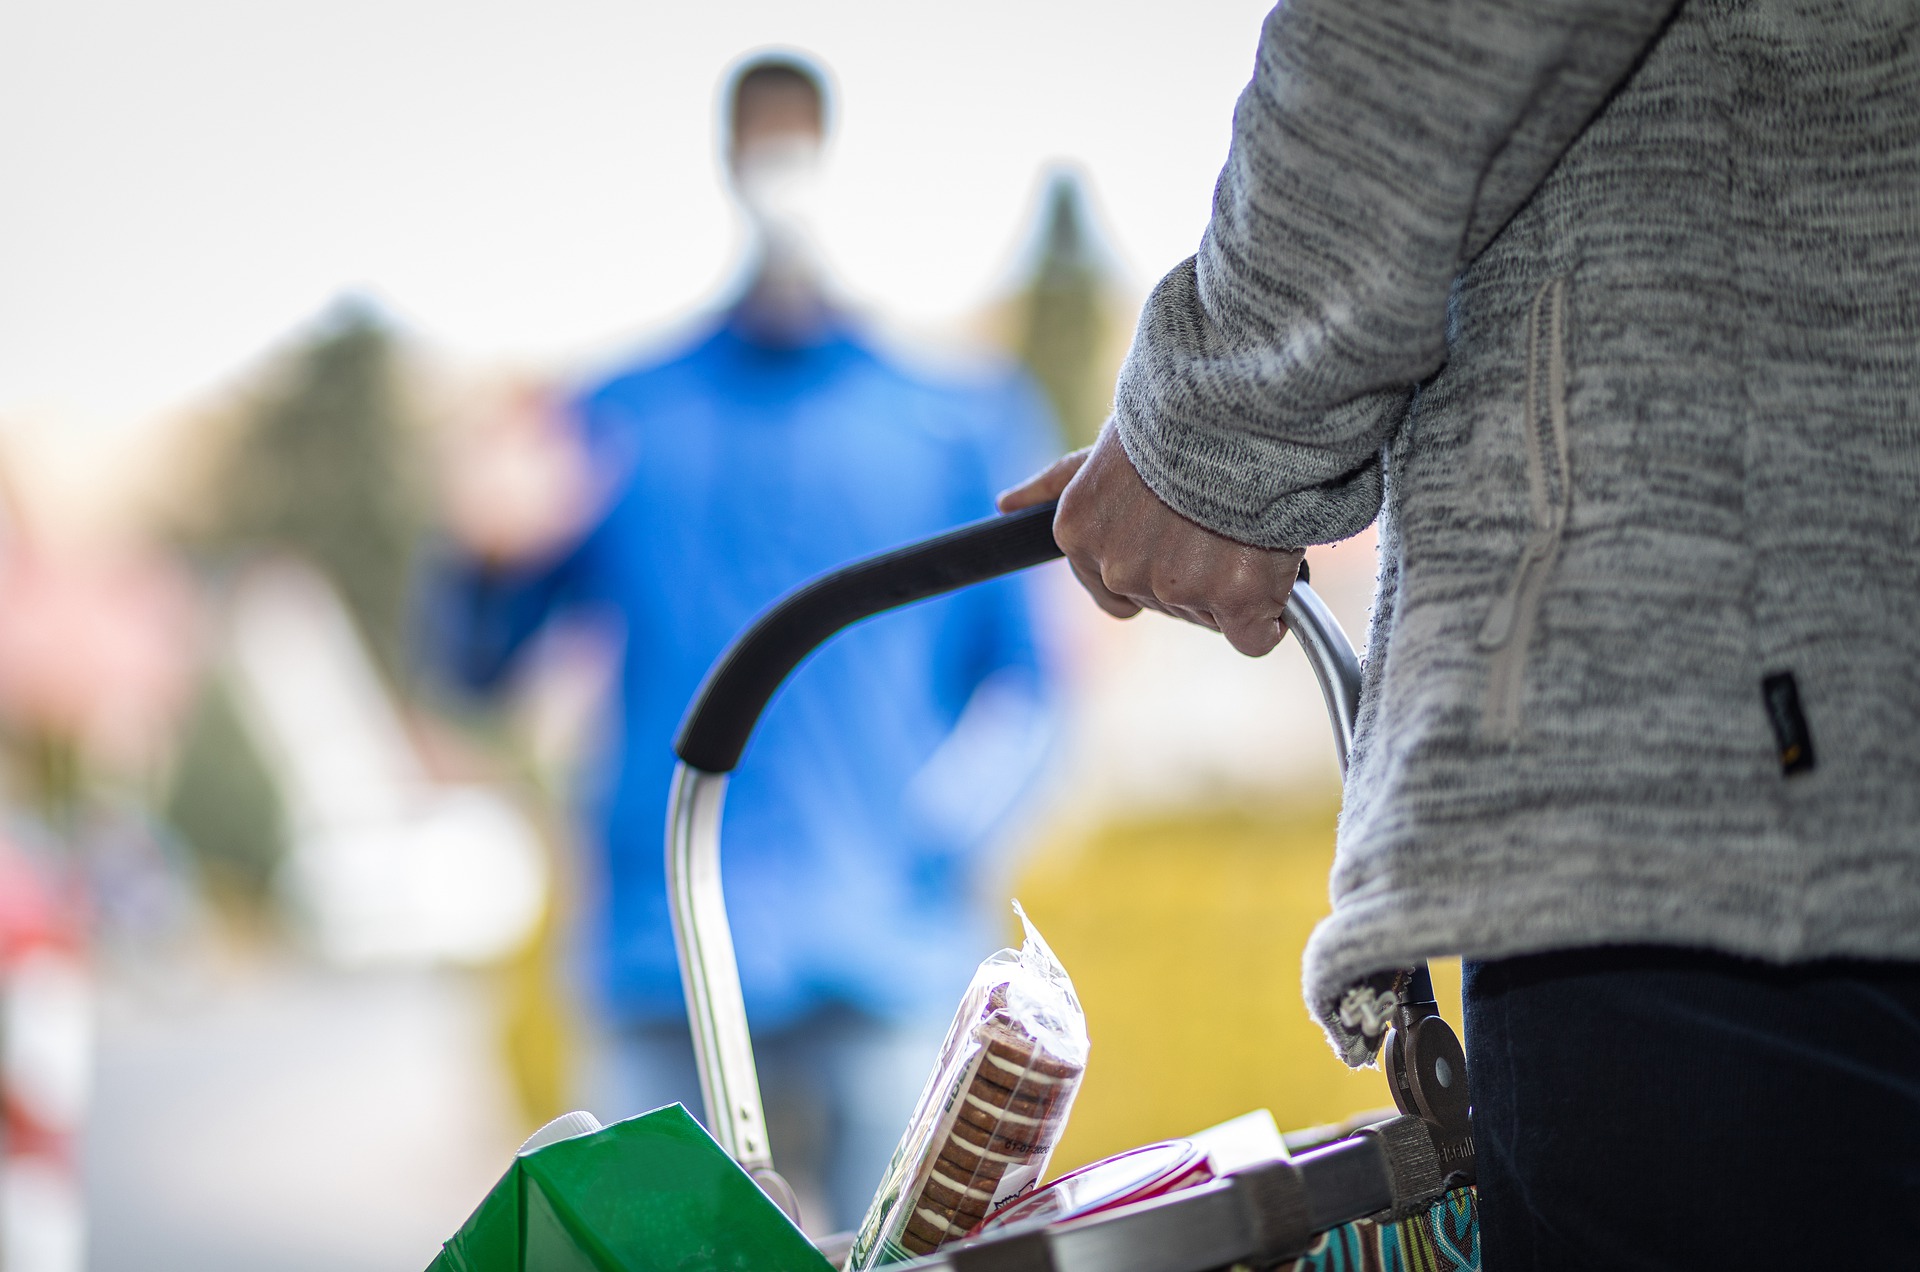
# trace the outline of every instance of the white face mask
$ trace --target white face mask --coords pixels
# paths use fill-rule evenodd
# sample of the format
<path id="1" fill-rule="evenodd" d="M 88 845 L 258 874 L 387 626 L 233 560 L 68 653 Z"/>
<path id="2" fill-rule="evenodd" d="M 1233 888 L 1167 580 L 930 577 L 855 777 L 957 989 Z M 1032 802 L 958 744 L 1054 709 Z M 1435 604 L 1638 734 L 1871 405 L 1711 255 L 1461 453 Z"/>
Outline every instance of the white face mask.
<path id="1" fill-rule="evenodd" d="M 735 160 L 734 186 L 765 257 L 764 267 L 784 272 L 819 273 L 819 255 L 817 225 L 824 186 L 820 147 L 816 140 L 796 134 L 755 143 Z"/>

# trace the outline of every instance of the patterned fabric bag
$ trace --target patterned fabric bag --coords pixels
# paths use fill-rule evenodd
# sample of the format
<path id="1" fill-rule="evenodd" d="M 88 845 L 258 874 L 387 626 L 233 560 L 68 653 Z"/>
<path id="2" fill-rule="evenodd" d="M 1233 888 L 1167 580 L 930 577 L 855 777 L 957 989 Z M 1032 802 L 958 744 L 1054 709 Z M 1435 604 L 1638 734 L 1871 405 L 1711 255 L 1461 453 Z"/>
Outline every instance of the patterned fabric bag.
<path id="1" fill-rule="evenodd" d="M 1397 1222 L 1357 1221 L 1323 1233 L 1312 1248 L 1297 1259 L 1281 1266 L 1275 1272 L 1481 1272 L 1476 1193 L 1471 1187 L 1461 1187 L 1443 1196 L 1424 1212 Z"/>

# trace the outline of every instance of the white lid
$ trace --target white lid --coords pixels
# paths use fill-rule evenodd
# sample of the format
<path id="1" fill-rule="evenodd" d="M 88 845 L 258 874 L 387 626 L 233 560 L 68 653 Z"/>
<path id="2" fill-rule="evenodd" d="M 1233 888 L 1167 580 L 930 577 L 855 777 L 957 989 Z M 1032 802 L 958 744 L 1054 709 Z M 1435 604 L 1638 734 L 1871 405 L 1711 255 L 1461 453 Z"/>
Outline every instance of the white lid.
<path id="1" fill-rule="evenodd" d="M 533 1133 L 517 1150 L 516 1156 L 524 1156 L 556 1142 L 596 1132 L 603 1129 L 602 1123 L 590 1112 L 576 1110 L 557 1117 Z"/>

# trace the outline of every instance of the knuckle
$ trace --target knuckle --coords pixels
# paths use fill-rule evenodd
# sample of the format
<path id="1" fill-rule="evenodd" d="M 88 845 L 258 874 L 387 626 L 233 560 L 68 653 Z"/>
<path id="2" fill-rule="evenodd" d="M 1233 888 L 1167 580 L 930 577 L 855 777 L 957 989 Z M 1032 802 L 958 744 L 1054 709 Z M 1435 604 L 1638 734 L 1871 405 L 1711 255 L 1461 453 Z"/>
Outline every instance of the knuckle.
<path id="1" fill-rule="evenodd" d="M 1154 585 L 1149 574 L 1138 560 L 1121 558 L 1101 562 L 1101 577 L 1108 587 L 1117 594 L 1133 597 L 1153 596 L 1158 599 L 1164 599 Z"/>
<path id="2" fill-rule="evenodd" d="M 1070 515 L 1064 503 L 1056 514 L 1053 531 L 1056 544 L 1068 558 L 1077 563 L 1093 560 L 1095 555 L 1089 533 L 1079 519 Z"/>

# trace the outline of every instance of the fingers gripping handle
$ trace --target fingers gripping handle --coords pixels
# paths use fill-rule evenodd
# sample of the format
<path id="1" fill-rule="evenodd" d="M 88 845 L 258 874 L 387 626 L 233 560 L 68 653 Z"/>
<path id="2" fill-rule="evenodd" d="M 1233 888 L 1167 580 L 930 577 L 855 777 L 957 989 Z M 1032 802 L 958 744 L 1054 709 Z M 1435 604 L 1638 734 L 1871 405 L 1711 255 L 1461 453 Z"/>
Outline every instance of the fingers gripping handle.
<path id="1" fill-rule="evenodd" d="M 667 866 L 672 913 L 709 1126 L 717 1141 L 786 1206 L 790 1195 L 773 1170 L 734 949 L 725 909 L 719 865 L 720 824 L 727 774 L 735 767 L 760 715 L 781 683 L 812 651 L 844 627 L 884 611 L 1037 565 L 1062 555 L 1052 536 L 1053 502 L 994 518 L 854 564 L 805 585 L 771 607 L 727 649 L 702 686 L 674 744 L 680 760 L 668 809 Z M 1293 590 L 1283 614 L 1312 665 L 1327 704 L 1342 769 L 1351 747 L 1360 686 L 1358 657 L 1335 619 L 1303 580 Z"/>

